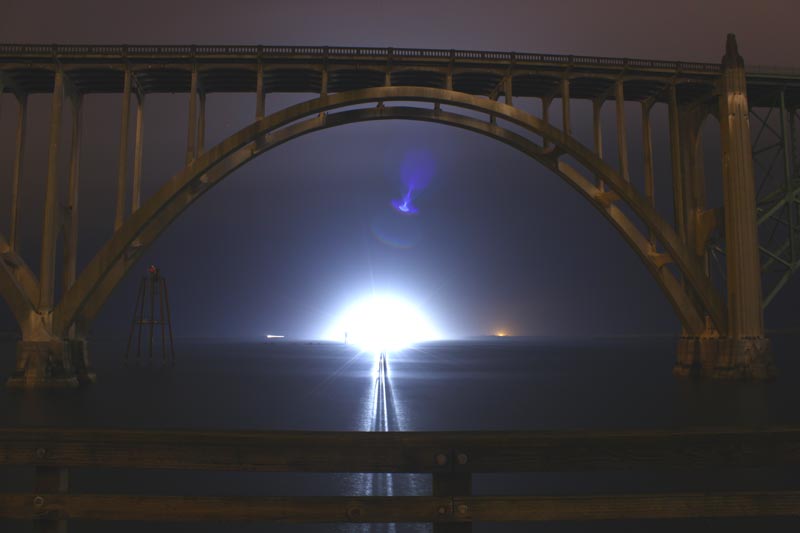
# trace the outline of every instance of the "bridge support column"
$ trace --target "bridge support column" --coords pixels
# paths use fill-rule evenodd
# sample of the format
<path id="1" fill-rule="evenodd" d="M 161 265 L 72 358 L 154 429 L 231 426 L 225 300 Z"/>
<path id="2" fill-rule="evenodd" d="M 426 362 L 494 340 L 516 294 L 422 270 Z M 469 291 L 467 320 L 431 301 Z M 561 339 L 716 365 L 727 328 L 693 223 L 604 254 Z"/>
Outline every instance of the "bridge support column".
<path id="1" fill-rule="evenodd" d="M 196 67 L 194 67 L 191 74 L 191 82 L 189 100 L 188 130 L 186 156 L 185 161 L 188 166 L 195 156 L 195 151 L 197 131 L 197 108 L 198 86 L 198 73 Z"/>
<path id="2" fill-rule="evenodd" d="M 256 120 L 264 118 L 265 113 L 264 87 L 263 80 L 264 75 L 262 62 L 259 60 L 257 68 L 256 87 Z M 325 73 L 324 71 L 323 78 L 325 78 Z M 326 87 L 323 89 L 327 90 Z"/>
<path id="3" fill-rule="evenodd" d="M 642 137 L 643 159 L 645 182 L 645 195 L 651 207 L 655 208 L 654 183 L 654 170 L 651 126 L 650 117 L 650 113 L 652 106 L 652 101 L 648 102 L 642 102 Z M 648 238 L 652 252 L 656 252 L 655 243 L 655 236 L 651 227 L 648 232 Z"/>
<path id="4" fill-rule="evenodd" d="M 78 227 L 79 177 L 82 122 L 82 95 L 76 95 L 73 99 L 72 144 L 71 149 L 67 204 L 68 214 L 65 221 L 64 240 L 64 256 L 63 289 L 65 291 L 72 286 L 76 278 L 77 245 L 78 237 Z"/>
<path id="5" fill-rule="evenodd" d="M 629 183 L 630 179 L 628 154 L 627 143 L 627 136 L 624 109 L 624 84 L 622 79 L 618 79 L 615 83 L 615 96 L 616 118 L 617 135 L 618 153 L 620 169 L 620 173 L 624 180 Z"/>
<path id="6" fill-rule="evenodd" d="M 567 77 L 561 79 L 560 87 L 561 85 L 562 115 L 562 129 L 565 135 L 571 135 L 572 133 L 571 129 L 570 110 L 570 83 Z"/>
<path id="7" fill-rule="evenodd" d="M 669 88 L 668 113 L 670 144 L 670 157 L 672 173 L 673 189 L 673 208 L 676 232 L 684 244 L 686 243 L 685 221 L 683 199 L 683 183 L 681 153 L 681 139 L 679 121 L 679 114 L 676 85 L 672 84 Z"/>
<path id="8" fill-rule="evenodd" d="M 196 144 L 194 154 L 194 159 L 204 152 L 205 134 L 205 118 L 206 96 L 205 91 L 199 91 L 198 95 L 199 111 L 198 117 L 197 136 Z"/>
<path id="9" fill-rule="evenodd" d="M 40 290 L 39 309 L 52 310 L 54 302 L 55 276 L 56 243 L 58 231 L 59 210 L 58 173 L 58 153 L 59 147 L 64 87 L 63 78 L 63 73 L 60 69 L 55 73 L 51 107 L 47 171 L 45 190 L 45 196 L 40 276 Z"/>
<path id="10" fill-rule="evenodd" d="M 602 107 L 604 101 L 604 97 L 599 97 L 592 100 L 593 108 L 593 142 L 594 152 L 602 161 L 603 157 L 603 148 L 602 125 L 601 117 Z M 597 185 L 601 192 L 605 189 L 604 181 L 598 177 Z"/>
<path id="11" fill-rule="evenodd" d="M 550 124 L 549 113 L 550 106 L 552 101 L 552 96 L 546 97 L 541 97 L 542 115 L 542 119 L 545 124 Z M 543 138 L 542 145 L 544 148 L 548 148 L 550 146 L 550 142 L 547 138 Z"/>
<path id="12" fill-rule="evenodd" d="M 141 206 L 141 184 L 142 166 L 143 144 L 144 112 L 144 96 L 142 95 L 138 100 L 136 119 L 134 149 L 134 158 L 132 184 L 131 214 L 135 213 Z"/>
<path id="13" fill-rule="evenodd" d="M 124 76 L 124 82 L 122 102 L 121 123 L 119 148 L 116 210 L 114 228 L 115 231 L 121 227 L 126 217 L 126 193 L 128 169 L 128 143 L 130 108 L 131 82 L 131 73 L 130 69 L 126 69 Z"/>
<path id="14" fill-rule="evenodd" d="M 10 388 L 76 387 L 94 380 L 94 374 L 89 366 L 87 346 L 85 339 L 61 338 L 53 333 L 52 312 L 54 300 L 56 245 L 59 221 L 57 157 L 61 140 L 60 135 L 64 90 L 64 73 L 59 70 L 55 74 L 51 113 L 42 246 L 38 311 L 31 311 L 26 320 L 21 320 L 22 341 L 17 343 L 16 367 L 7 383 Z M 64 271 L 65 286 L 69 286 L 74 280 L 74 266 L 77 235 L 77 211 L 81 118 L 80 97 L 77 95 L 73 115 L 69 186 L 70 216 L 67 220 Z M 19 132 L 24 130 L 24 107 L 21 113 Z"/>
<path id="15" fill-rule="evenodd" d="M 25 138 L 27 118 L 27 95 L 20 95 L 18 98 L 18 110 L 17 125 L 15 143 L 15 152 L 12 175 L 11 210 L 11 214 L 9 240 L 9 244 L 12 251 L 16 251 L 18 248 L 17 237 L 18 239 L 19 207 L 21 202 L 22 184 L 22 175 L 25 145 Z"/>
<path id="16" fill-rule="evenodd" d="M 678 350 L 678 362 L 674 373 L 681 375 L 696 373 L 716 378 L 744 378 L 765 379 L 775 375 L 769 340 L 764 337 L 760 266 L 757 228 L 754 178 L 749 126 L 749 115 L 743 61 L 738 52 L 734 36 L 729 34 L 726 53 L 722 65 L 723 69 L 719 105 L 722 147 L 727 271 L 728 322 L 726 335 L 681 339 Z"/>

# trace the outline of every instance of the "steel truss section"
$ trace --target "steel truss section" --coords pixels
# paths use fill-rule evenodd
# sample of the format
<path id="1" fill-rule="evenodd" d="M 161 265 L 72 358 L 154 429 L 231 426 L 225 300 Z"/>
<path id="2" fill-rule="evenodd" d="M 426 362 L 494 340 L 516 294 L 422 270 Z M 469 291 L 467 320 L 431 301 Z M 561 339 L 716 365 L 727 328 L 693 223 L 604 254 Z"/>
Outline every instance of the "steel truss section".
<path id="1" fill-rule="evenodd" d="M 750 108 L 751 128 L 754 132 L 753 143 L 753 159 L 756 182 L 759 235 L 764 295 L 763 306 L 767 307 L 800 267 L 800 188 L 800 163 L 798 159 L 798 139 L 797 135 L 798 109 L 787 109 L 785 92 L 782 88 L 775 96 L 774 105 L 768 108 Z"/>
<path id="2" fill-rule="evenodd" d="M 779 90 L 767 105 L 750 108 L 753 163 L 756 186 L 759 244 L 762 268 L 763 306 L 765 309 L 800 268 L 800 139 L 797 134 L 800 123 L 800 108 L 787 108 L 784 90 Z M 725 245 L 724 228 L 718 228 L 709 244 L 710 274 L 724 285 L 726 278 Z"/>

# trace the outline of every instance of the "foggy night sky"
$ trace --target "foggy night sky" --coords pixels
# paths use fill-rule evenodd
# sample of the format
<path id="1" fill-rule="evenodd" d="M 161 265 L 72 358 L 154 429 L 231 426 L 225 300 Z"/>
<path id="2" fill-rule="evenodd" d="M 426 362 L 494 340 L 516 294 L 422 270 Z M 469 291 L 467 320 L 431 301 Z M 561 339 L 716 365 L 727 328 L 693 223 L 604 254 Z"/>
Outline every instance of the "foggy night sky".
<path id="1" fill-rule="evenodd" d="M 489 334 L 501 328 L 519 335 L 679 334 L 679 325 L 671 307 L 634 252 L 594 208 L 554 174 L 512 148 L 476 134 L 439 125 L 397 121 L 342 126 L 309 135 L 272 150 L 232 174 L 193 205 L 160 238 L 114 292 L 93 326 L 94 335 L 127 335 L 137 285 L 148 264 L 157 263 L 168 280 L 177 336 L 253 337 L 267 332 L 317 338 L 351 301 L 374 290 L 399 294 L 419 305 L 442 331 L 451 336 Z M 9 43 L 113 44 L 239 44 L 419 47 L 532 52 L 720 62 L 727 33 L 735 33 L 746 65 L 800 66 L 796 0 L 740 1 L 463 1 L 246 2 L 199 0 L 189 2 L 5 1 L 0 13 L 0 40 Z M 121 96 L 92 94 L 85 99 L 80 201 L 79 272 L 113 230 Z M 148 95 L 145 124 L 143 201 L 184 165 L 188 95 Z M 50 96 L 37 94 L 30 99 L 21 227 L 22 256 L 38 272 Z M 255 96 L 213 94 L 207 97 L 206 148 L 252 122 Z M 0 110 L 0 229 L 7 236 L 16 105 L 11 95 L 3 95 Z M 433 160 L 431 184 L 415 199 L 419 214 L 399 220 L 390 203 L 403 195 L 401 168 L 409 154 Z M 671 190 L 665 110 L 661 104 L 654 109 L 653 137 L 659 210 L 671 220 Z M 798 327 L 800 280 L 794 279 L 766 312 L 767 328 Z M 631 173 L 635 182 L 642 180 L 639 103 L 626 103 Z M 711 119 L 704 124 L 707 180 L 719 183 L 719 125 Z M 585 144 L 591 144 L 591 103 L 573 100 L 573 131 Z M 616 165 L 613 104 L 604 106 L 604 153 Z M 63 117 L 60 193 L 66 194 L 70 112 Z M 267 95 L 267 113 L 315 95 Z M 13 317 L 4 302 L 0 304 L 0 331 L 14 329 Z M 538 113 L 538 102 L 515 98 L 515 105 Z M 392 232 L 408 246 L 388 246 L 386 236 Z M 552 106 L 552 122 L 560 125 L 560 109 Z"/>

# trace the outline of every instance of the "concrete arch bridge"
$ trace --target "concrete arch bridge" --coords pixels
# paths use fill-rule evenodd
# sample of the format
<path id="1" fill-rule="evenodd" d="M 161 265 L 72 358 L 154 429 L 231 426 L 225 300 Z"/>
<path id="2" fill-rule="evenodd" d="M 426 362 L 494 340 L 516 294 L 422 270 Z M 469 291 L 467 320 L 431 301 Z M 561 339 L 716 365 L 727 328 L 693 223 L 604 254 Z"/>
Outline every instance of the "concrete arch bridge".
<path id="1" fill-rule="evenodd" d="M 800 103 L 800 72 L 746 70 L 731 35 L 721 64 L 470 51 L 364 48 L 240 46 L 94 46 L 0 45 L 0 91 L 14 94 L 18 102 L 16 156 L 13 166 L 9 236 L 0 235 L 0 293 L 10 307 L 22 332 L 12 386 L 72 386 L 92 380 L 85 338 L 89 325 L 115 287 L 148 246 L 197 198 L 239 167 L 268 150 L 310 132 L 356 122 L 397 119 L 432 122 L 470 130 L 512 146 L 549 168 L 593 205 L 636 252 L 680 318 L 682 327 L 675 373 L 723 377 L 769 377 L 773 371 L 769 341 L 764 336 L 763 309 L 799 266 L 797 126 Z M 83 99 L 95 93 L 121 94 L 121 124 L 114 233 L 81 273 L 76 272 L 77 216 Z M 18 229 L 29 94 L 51 94 L 50 127 L 41 262 L 37 277 L 19 253 Z M 188 93 L 186 165 L 149 198 L 141 197 L 142 146 L 147 95 L 164 92 Z M 206 95 L 213 92 L 254 92 L 253 123 L 212 147 L 204 147 Z M 656 209 L 650 113 L 655 106 L 665 106 L 668 112 L 674 220 L 666 220 Z M 702 122 L 710 115 L 718 118 L 722 143 L 724 206 L 707 206 L 700 145 Z M 630 169 L 624 102 L 641 102 L 643 169 Z M 592 101 L 593 143 L 588 147 L 573 137 L 571 104 L 576 98 Z M 614 106 L 618 154 L 612 163 L 604 159 L 601 114 L 604 104 Z M 268 92 L 318 93 L 317 98 L 266 114 L 264 95 Z M 70 144 L 67 205 L 59 205 L 59 146 Z M 541 99 L 541 117 L 513 105 L 518 96 Z M 73 105 L 71 139 L 60 138 L 63 106 Z M 712 264 L 723 260 L 724 291 L 714 284 Z M 128 151 L 132 104 L 136 109 L 133 150 Z M 561 105 L 560 124 L 550 122 L 551 106 Z M 57 269 L 56 246 L 63 237 L 62 267 Z M 63 294 L 55 295 L 55 275 L 63 276 Z M 642 191 L 630 179 L 636 172 L 644 176 Z"/>

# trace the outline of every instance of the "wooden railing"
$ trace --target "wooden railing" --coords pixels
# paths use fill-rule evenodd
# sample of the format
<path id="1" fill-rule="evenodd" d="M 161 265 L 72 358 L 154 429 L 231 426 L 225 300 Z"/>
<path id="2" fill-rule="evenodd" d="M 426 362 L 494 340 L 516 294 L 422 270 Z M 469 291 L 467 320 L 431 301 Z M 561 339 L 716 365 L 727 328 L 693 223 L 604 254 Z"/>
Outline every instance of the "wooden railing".
<path id="1" fill-rule="evenodd" d="M 41 530 L 60 530 L 69 519 L 143 521 L 259 521 L 348 523 L 353 522 L 433 522 L 435 531 L 471 531 L 472 522 L 767 516 L 800 516 L 800 491 L 739 491 L 563 496 L 472 496 L 472 475 L 476 473 L 610 471 L 617 470 L 714 470 L 745 467 L 790 467 L 800 465 L 800 429 L 782 428 L 758 430 L 716 430 L 596 432 L 422 432 L 416 433 L 168 431 L 45 429 L 0 429 L 0 466 L 22 465 L 36 468 L 35 487 L 31 493 L 0 493 L 0 518 L 34 520 Z M 223 471 L 349 473 L 420 473 L 433 475 L 431 496 L 239 497 L 156 496 L 112 494 L 80 494 L 68 492 L 68 470 L 82 468 L 151 469 Z"/>

